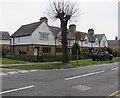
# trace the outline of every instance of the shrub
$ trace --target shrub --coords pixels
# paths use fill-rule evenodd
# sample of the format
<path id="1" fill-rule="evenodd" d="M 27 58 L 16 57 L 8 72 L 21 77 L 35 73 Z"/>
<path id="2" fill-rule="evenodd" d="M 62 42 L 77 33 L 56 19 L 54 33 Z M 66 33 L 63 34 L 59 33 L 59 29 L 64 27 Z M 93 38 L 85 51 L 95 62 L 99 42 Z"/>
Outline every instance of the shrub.
<path id="1" fill-rule="evenodd" d="M 79 55 L 81 53 L 80 50 L 80 46 L 76 43 L 74 43 L 72 47 L 72 54 L 77 54 L 77 50 Z"/>

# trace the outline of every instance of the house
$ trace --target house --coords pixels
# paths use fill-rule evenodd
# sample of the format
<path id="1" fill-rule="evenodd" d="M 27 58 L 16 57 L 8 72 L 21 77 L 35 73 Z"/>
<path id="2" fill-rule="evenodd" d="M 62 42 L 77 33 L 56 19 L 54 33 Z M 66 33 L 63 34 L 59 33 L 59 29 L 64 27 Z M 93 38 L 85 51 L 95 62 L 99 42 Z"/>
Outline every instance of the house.
<path id="1" fill-rule="evenodd" d="M 49 26 L 48 23 L 48 19 L 46 17 L 42 17 L 40 20 L 40 21 L 33 23 L 21 26 L 12 36 L 12 44 L 13 48 L 12 46 L 13 53 L 18 54 L 23 54 L 32 55 L 36 56 L 37 55 L 41 56 L 45 54 L 52 55 L 56 55 L 54 54 L 60 55 L 61 53 L 61 43 L 56 40 L 57 36 L 57 35 L 60 31 L 61 30 L 57 27 Z"/>
<path id="2" fill-rule="evenodd" d="M 47 55 L 60 55 L 62 54 L 61 39 L 61 29 L 59 27 L 49 26 L 48 23 L 48 19 L 45 17 L 41 17 L 40 21 L 25 25 L 22 25 L 12 36 L 11 44 L 12 46 L 12 52 L 15 54 L 22 54 L 38 56 Z M 107 39 L 105 35 L 106 34 L 94 34 L 94 30 L 89 28 L 88 33 L 80 32 L 81 31 L 76 31 L 76 25 L 70 25 L 69 27 L 67 36 L 68 40 L 68 48 L 71 49 L 71 48 L 76 41 L 76 34 L 79 34 L 81 36 L 80 40 L 78 40 L 79 45 L 80 43 L 81 48 L 90 50 L 90 51 L 94 48 L 98 48 L 108 46 Z"/>
<path id="3" fill-rule="evenodd" d="M 86 52 L 84 51 L 94 52 L 92 51 L 97 51 L 101 48 L 106 47 L 108 47 L 108 42 L 106 37 L 105 34 L 94 34 L 94 30 L 93 29 L 89 29 L 88 32 L 89 33 L 82 32 L 80 31 L 76 31 L 76 25 L 72 24 L 74 25 L 70 25 L 69 28 L 69 34 L 67 35 L 72 36 L 73 39 L 76 40 L 77 40 L 77 42 L 80 46 L 81 47 L 81 51 Z M 72 35 L 69 35 L 70 34 Z"/>
<path id="4" fill-rule="evenodd" d="M 2 50 L 2 52 L 7 53 L 10 51 L 10 40 L 11 38 L 9 32 L 4 31 L 0 31 L 0 47 Z"/>
<path id="5" fill-rule="evenodd" d="M 116 52 L 120 52 L 119 49 L 120 51 L 120 39 L 118 40 L 116 36 L 115 40 L 108 40 L 108 46 L 114 51 L 112 52 L 118 51 Z"/>

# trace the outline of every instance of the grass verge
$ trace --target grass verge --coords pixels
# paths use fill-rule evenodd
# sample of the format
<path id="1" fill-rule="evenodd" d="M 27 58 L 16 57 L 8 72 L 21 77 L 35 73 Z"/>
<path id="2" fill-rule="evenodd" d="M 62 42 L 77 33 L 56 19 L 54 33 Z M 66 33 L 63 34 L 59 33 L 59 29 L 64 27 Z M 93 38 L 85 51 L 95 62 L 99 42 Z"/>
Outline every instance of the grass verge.
<path id="1" fill-rule="evenodd" d="M 14 59 L 4 58 L 0 58 L 2 62 L 2 64 L 24 64 L 28 62 L 25 61 L 13 60 Z"/>
<path id="2" fill-rule="evenodd" d="M 111 63 L 118 62 L 120 61 L 120 58 L 113 58 L 112 60 L 104 61 L 98 61 L 86 60 L 82 60 L 78 61 L 78 64 L 77 61 L 72 61 L 68 63 L 54 62 L 43 64 L 39 64 L 27 65 L 13 66 L 6 66 L 2 68 L 7 68 L 22 69 L 29 69 L 27 70 L 34 69 L 38 69 L 36 70 L 44 69 L 48 70 L 49 69 L 60 69 L 69 68 L 78 67 L 82 66 L 80 67 L 85 66 L 99 64 Z"/>

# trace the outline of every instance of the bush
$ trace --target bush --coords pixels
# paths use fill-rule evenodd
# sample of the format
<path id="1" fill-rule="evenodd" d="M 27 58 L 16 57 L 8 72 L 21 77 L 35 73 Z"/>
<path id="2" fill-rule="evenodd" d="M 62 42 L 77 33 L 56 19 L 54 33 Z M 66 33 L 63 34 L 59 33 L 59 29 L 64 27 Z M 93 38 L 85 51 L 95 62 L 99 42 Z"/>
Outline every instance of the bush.
<path id="1" fill-rule="evenodd" d="M 72 47 L 72 54 L 76 55 L 77 54 L 77 50 L 79 55 L 80 53 L 80 46 L 76 43 L 74 43 Z"/>
<path id="2" fill-rule="evenodd" d="M 106 50 L 108 53 L 112 54 L 113 52 L 113 50 L 111 48 L 107 47 Z"/>

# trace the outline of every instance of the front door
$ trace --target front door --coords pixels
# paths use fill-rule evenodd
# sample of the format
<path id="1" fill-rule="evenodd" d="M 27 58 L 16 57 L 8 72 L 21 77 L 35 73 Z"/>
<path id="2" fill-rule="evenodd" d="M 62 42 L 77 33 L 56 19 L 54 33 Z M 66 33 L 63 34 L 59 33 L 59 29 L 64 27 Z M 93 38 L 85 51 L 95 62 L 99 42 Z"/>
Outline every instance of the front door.
<path id="1" fill-rule="evenodd" d="M 38 48 L 34 48 L 34 56 L 38 56 Z"/>

